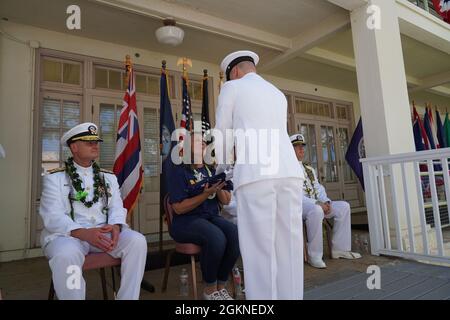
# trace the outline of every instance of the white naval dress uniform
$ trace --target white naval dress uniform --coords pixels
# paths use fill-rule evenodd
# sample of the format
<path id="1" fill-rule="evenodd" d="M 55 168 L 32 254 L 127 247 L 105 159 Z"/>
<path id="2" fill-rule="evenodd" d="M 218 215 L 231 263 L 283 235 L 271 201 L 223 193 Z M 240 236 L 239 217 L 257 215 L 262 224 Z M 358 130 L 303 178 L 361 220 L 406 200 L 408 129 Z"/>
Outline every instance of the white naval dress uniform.
<path id="1" fill-rule="evenodd" d="M 102 198 L 90 208 L 85 207 L 80 201 L 73 201 L 74 221 L 70 215 L 70 203 L 68 198 L 69 192 L 76 193 L 67 174 L 63 170 L 44 176 L 40 208 L 40 214 L 44 223 L 44 229 L 41 235 L 41 243 L 50 265 L 56 294 L 60 300 L 73 299 L 85 299 L 85 282 L 82 277 L 80 289 L 70 289 L 65 285 L 70 274 L 67 273 L 69 265 L 77 265 L 81 270 L 86 255 L 90 252 L 102 252 L 101 250 L 80 239 L 70 236 L 70 232 L 74 229 L 100 227 L 106 224 L 106 215 L 102 213 L 103 204 L 107 201 Z M 109 254 L 114 257 L 122 259 L 121 270 L 121 284 L 116 298 L 130 300 L 139 299 L 140 287 L 144 272 L 147 252 L 147 243 L 145 237 L 141 234 L 128 228 L 126 221 L 126 209 L 124 209 L 117 180 L 114 174 L 101 172 L 100 176 L 104 175 L 106 184 L 110 187 L 111 196 L 108 200 L 108 225 L 121 224 L 122 228 L 117 246 Z M 81 180 L 83 187 L 89 194 L 86 200 L 91 201 L 94 195 L 93 186 L 93 172 L 92 167 L 85 168 L 74 163 Z"/>
<path id="2" fill-rule="evenodd" d="M 258 140 L 259 157 L 257 163 L 251 163 L 252 149 L 255 145 L 249 139 L 243 140 L 235 139 L 234 144 L 215 139 L 216 158 L 220 164 L 225 155 L 232 154 L 234 145 L 236 149 L 236 160 L 233 177 L 237 207 L 238 229 L 240 246 L 244 267 L 247 299 L 303 299 L 303 246 L 301 208 L 301 202 L 298 197 L 298 191 L 303 183 L 303 177 L 287 133 L 287 102 L 283 93 L 274 86 L 252 71 L 239 79 L 226 82 L 221 89 L 216 115 L 216 130 L 220 130 L 225 138 L 226 129 L 249 131 L 256 130 L 258 134 L 268 130 L 267 135 L 260 134 Z M 279 134 L 272 141 L 270 129 Z M 271 164 L 276 170 L 266 170 Z M 267 157 L 263 160 L 260 153 Z M 272 145 L 273 149 L 264 149 Z"/>
<path id="3" fill-rule="evenodd" d="M 327 196 L 325 188 L 318 182 L 317 175 L 313 167 L 307 166 L 312 171 L 314 178 L 313 184 L 305 171 L 305 179 L 303 187 L 303 218 L 305 222 L 307 233 L 307 241 L 308 255 L 314 259 L 322 259 L 323 253 L 323 241 L 322 222 L 324 218 L 324 214 L 323 209 L 315 202 L 319 201 L 324 203 L 329 201 L 331 204 L 331 209 L 329 214 L 325 216 L 328 219 L 334 218 L 334 222 L 332 238 L 332 250 L 347 252 L 351 250 L 351 226 L 350 205 L 344 201 L 331 201 Z M 304 164 L 300 162 L 302 168 Z"/>

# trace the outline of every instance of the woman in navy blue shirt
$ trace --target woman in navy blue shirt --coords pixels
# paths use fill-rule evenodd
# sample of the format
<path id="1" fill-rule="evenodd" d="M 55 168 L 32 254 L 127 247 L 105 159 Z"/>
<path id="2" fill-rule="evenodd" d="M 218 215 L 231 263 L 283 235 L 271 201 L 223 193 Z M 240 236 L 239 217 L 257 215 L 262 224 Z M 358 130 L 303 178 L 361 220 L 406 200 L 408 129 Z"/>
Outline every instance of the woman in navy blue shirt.
<path id="1" fill-rule="evenodd" d="M 190 196 L 189 187 L 209 176 L 214 176 L 215 172 L 214 168 L 203 163 L 197 164 L 183 164 L 175 166 L 171 175 L 172 179 L 169 186 L 169 200 L 175 212 L 172 223 L 170 233 L 174 240 L 181 243 L 193 243 L 201 246 L 200 262 L 201 264 L 202 276 L 206 284 L 203 294 L 205 300 L 227 300 L 232 299 L 225 288 L 228 277 L 239 256 L 238 232 L 236 226 L 219 215 L 219 204 L 225 205 L 229 203 L 231 198 L 230 192 L 223 189 L 225 182 L 221 182 L 211 185 L 206 184 L 202 192 L 195 196 Z M 206 145 L 202 138 L 201 134 L 193 134 L 191 140 L 193 148 L 192 159 L 204 159 Z M 195 145 L 203 147 L 195 151 Z"/>

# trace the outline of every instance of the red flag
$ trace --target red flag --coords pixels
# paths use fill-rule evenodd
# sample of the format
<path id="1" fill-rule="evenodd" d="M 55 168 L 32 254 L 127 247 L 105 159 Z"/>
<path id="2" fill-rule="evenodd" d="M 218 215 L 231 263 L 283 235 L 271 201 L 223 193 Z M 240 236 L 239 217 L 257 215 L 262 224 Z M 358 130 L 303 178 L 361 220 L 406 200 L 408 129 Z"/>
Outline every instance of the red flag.
<path id="1" fill-rule="evenodd" d="M 450 23 L 450 0 L 433 0 L 433 3 L 435 10 L 443 19 L 445 21 L 448 23 Z"/>
<path id="2" fill-rule="evenodd" d="M 426 133 L 424 125 L 415 107 L 413 107 L 413 119 L 414 123 L 416 120 L 419 125 L 420 129 L 420 130 L 424 145 L 425 145 L 425 149 L 428 150 L 430 149 L 429 141 Z"/>

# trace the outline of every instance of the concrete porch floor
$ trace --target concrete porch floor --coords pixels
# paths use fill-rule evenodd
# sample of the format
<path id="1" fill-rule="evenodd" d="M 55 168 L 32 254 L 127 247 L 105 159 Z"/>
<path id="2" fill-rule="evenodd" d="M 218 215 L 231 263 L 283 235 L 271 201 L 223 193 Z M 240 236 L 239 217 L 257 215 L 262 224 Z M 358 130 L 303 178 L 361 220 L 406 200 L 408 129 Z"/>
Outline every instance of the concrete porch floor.
<path id="1" fill-rule="evenodd" d="M 305 299 L 329 298 L 338 299 L 349 299 L 349 292 L 366 288 L 365 284 L 367 279 L 370 275 L 365 273 L 369 265 L 376 265 L 382 268 L 382 290 L 385 283 L 390 286 L 398 280 L 405 286 L 409 283 L 408 279 L 415 285 L 421 284 L 429 290 L 434 286 L 440 290 L 435 298 L 450 299 L 450 268 L 438 267 L 420 264 L 410 263 L 400 259 L 374 256 L 364 253 L 361 259 L 352 261 L 348 260 L 330 260 L 325 249 L 325 262 L 329 268 L 319 270 L 305 264 L 304 277 Z M 47 300 L 51 274 L 46 257 L 9 262 L 0 264 L 0 287 L 2 298 L 6 300 Z M 141 300 L 187 300 L 192 299 L 192 295 L 185 297 L 179 296 L 178 280 L 181 269 L 185 268 L 190 272 L 190 264 L 171 266 L 167 291 L 161 294 L 161 288 L 164 269 L 156 269 L 145 272 L 144 278 L 155 286 L 155 293 L 150 293 L 141 289 Z M 103 299 L 100 280 L 98 271 L 94 270 L 84 273 L 87 285 L 87 300 Z M 408 272 L 413 273 L 417 271 L 424 274 L 431 274 L 438 278 L 423 279 L 419 280 L 415 277 L 410 277 L 399 272 Z M 110 300 L 112 297 L 111 270 L 107 270 L 108 293 Z M 200 276 L 199 264 L 197 263 L 198 290 L 201 294 L 202 286 Z M 384 273 L 389 282 L 383 281 Z M 361 234 L 365 231 L 353 231 Z M 348 294 L 341 296 L 341 291 Z M 374 300 L 380 295 L 373 295 Z M 371 299 L 370 295 L 364 297 Z M 407 295 L 401 297 L 408 299 Z"/>

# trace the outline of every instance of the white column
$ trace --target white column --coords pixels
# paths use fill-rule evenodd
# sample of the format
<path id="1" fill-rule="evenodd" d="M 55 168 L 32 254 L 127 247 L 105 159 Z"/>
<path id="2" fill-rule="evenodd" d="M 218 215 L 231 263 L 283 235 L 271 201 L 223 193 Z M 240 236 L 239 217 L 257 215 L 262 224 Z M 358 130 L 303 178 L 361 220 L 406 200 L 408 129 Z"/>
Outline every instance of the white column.
<path id="1" fill-rule="evenodd" d="M 363 125 L 366 157 L 383 156 L 399 153 L 415 152 L 408 93 L 398 18 L 396 1 L 368 0 L 367 3 L 351 11 L 351 21 L 361 110 Z M 400 167 L 394 167 L 391 173 L 388 167 L 384 169 L 391 240 L 392 247 L 398 249 L 394 213 L 398 207 L 398 219 L 403 248 L 407 240 L 406 210 L 404 192 Z M 409 168 L 406 181 L 410 210 L 413 214 L 413 227 L 418 230 L 420 225 L 413 169 Z M 390 185 L 391 177 L 394 177 L 394 184 Z M 375 211 L 368 214 L 380 214 Z M 395 191 L 396 197 L 392 197 Z"/>
<path id="2" fill-rule="evenodd" d="M 366 154 L 369 157 L 414 151 L 414 144 L 404 64 L 398 20 L 397 9 L 395 1 L 377 0 L 369 0 L 367 4 L 351 12 L 351 21 L 359 92 L 364 131 Z M 380 29 L 372 29 L 367 26 L 372 14 L 366 13 L 370 7 L 379 8 Z M 372 17 L 377 18 L 376 14 Z"/>

